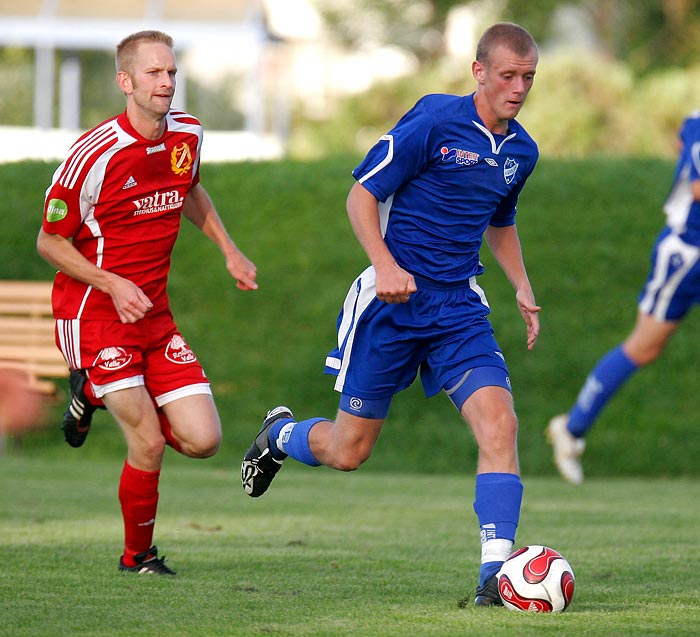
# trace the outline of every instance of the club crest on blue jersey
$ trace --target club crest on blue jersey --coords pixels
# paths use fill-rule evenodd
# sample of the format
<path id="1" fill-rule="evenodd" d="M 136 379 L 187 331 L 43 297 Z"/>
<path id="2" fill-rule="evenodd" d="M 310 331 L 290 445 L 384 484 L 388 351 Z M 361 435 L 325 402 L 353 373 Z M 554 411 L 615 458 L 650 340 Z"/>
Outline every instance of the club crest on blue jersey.
<path id="1" fill-rule="evenodd" d="M 506 184 L 510 184 L 513 180 L 518 169 L 519 165 L 516 161 L 510 158 L 506 158 L 504 165 L 504 177 Z"/>
<path id="2" fill-rule="evenodd" d="M 449 148 L 444 146 L 439 149 L 442 156 L 442 161 L 449 161 L 453 159 L 457 165 L 475 165 L 479 160 L 479 155 L 476 153 L 457 148 Z"/>

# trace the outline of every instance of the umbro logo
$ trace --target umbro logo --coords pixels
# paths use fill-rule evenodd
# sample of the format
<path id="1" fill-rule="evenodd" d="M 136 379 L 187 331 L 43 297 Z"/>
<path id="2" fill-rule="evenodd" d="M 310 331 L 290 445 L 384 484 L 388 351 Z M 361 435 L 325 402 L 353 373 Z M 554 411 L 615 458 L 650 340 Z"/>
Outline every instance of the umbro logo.
<path id="1" fill-rule="evenodd" d="M 137 184 L 136 180 L 131 175 L 124 185 L 122 189 L 128 189 L 136 186 Z"/>

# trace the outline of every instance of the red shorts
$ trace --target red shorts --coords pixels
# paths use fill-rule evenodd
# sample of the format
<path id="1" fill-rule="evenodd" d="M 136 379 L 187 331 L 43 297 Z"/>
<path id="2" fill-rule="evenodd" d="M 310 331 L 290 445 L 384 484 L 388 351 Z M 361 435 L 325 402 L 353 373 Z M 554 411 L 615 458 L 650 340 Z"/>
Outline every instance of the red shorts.
<path id="1" fill-rule="evenodd" d="M 71 368 L 85 370 L 93 388 L 95 396 L 99 398 L 112 391 L 144 385 L 158 406 L 187 395 L 200 394 L 211 394 L 209 383 L 203 369 L 181 335 L 170 313 L 161 313 L 154 316 L 148 315 L 135 323 L 126 324 L 116 321 L 61 319 L 56 320 L 56 343 Z"/>

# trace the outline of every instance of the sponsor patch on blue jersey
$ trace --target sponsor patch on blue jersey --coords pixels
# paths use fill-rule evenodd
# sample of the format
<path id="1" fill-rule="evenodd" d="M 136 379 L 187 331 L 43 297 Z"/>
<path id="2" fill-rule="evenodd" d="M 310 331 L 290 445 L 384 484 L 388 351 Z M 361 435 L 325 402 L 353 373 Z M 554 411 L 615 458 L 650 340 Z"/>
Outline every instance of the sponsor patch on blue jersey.
<path id="1" fill-rule="evenodd" d="M 479 155 L 478 153 L 456 148 L 448 148 L 447 146 L 443 146 L 439 149 L 442 156 L 442 161 L 449 161 L 454 160 L 455 163 L 459 165 L 473 165 L 479 162 Z"/>

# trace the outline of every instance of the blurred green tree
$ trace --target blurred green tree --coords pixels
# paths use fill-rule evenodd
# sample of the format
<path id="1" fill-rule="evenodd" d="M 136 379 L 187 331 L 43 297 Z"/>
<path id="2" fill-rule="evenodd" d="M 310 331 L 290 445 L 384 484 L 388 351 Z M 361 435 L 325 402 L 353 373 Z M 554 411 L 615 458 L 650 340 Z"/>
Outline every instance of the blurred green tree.
<path id="1" fill-rule="evenodd" d="M 602 54 L 612 59 L 627 61 L 635 73 L 643 74 L 663 68 L 678 66 L 684 67 L 700 61 L 700 2 L 696 0 L 610 0 L 584 0 L 574 3 L 557 0 L 508 0 L 504 7 L 503 18 L 517 22 L 529 29 L 538 41 L 543 42 L 549 37 L 554 11 L 561 6 L 575 6 L 589 18 Z"/>
<path id="2" fill-rule="evenodd" d="M 600 54 L 612 60 L 621 60 L 630 63 L 634 72 L 643 74 L 657 69 L 678 66 L 687 66 L 700 60 L 700 0 L 579 0 L 575 2 L 564 0 L 492 0 L 490 8 L 495 16 L 521 24 L 530 31 L 538 42 L 545 43 L 551 38 L 554 17 L 559 9 L 577 9 L 591 27 Z M 420 60 L 429 63 L 444 53 L 442 37 L 449 13 L 453 8 L 477 4 L 458 0 L 360 0 L 350 3 L 340 3 L 334 0 L 315 0 L 332 31 L 341 43 L 356 47 L 367 41 L 380 41 L 404 47 L 415 53 Z"/>

